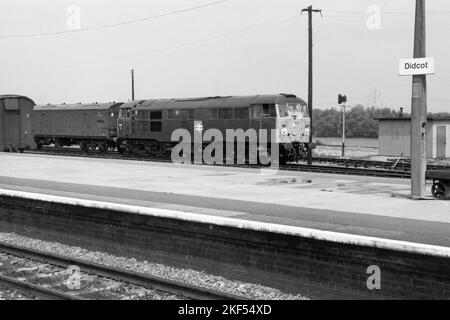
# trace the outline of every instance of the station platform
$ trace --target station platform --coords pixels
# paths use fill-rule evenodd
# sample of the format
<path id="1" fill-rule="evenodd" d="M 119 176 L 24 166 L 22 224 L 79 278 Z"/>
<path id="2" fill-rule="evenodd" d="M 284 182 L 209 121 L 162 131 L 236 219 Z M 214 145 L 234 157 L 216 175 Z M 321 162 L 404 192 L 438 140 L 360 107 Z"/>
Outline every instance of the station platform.
<path id="1" fill-rule="evenodd" d="M 366 236 L 439 246 L 450 247 L 450 202 L 434 200 L 414 201 L 409 199 L 410 187 L 408 180 L 293 172 L 223 167 L 195 166 L 121 160 L 42 155 L 1 153 L 0 158 L 0 189 L 11 190 L 128 205 L 175 210 L 188 214 L 198 214 L 239 219 L 247 222 L 259 222 Z"/>

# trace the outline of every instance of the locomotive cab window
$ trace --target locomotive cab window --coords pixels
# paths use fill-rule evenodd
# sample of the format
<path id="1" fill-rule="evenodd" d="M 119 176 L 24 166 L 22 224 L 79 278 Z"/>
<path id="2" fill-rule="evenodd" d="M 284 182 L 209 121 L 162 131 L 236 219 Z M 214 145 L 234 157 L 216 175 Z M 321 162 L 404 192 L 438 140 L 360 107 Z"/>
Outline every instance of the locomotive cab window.
<path id="1" fill-rule="evenodd" d="M 253 105 L 252 108 L 252 118 L 257 119 L 261 117 L 266 118 L 273 118 L 277 117 L 277 113 L 276 106 L 275 104 L 262 104 L 258 105 Z"/>
<path id="2" fill-rule="evenodd" d="M 286 104 L 284 105 L 279 105 L 278 107 L 280 115 L 280 117 L 291 117 L 293 116 L 301 118 L 302 117 L 308 117 L 308 110 L 307 106 L 299 104 Z"/>
<path id="3" fill-rule="evenodd" d="M 263 104 L 262 107 L 262 117 L 277 117 L 276 109 L 275 104 Z"/>

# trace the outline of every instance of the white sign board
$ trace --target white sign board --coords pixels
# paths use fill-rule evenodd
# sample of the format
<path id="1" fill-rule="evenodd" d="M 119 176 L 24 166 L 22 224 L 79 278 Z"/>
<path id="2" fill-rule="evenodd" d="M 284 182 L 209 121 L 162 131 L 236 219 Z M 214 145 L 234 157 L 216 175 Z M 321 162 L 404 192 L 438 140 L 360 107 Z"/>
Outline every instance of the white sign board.
<path id="1" fill-rule="evenodd" d="M 404 59 L 400 60 L 399 69 L 399 75 L 402 76 L 421 75 L 425 75 L 434 74 L 435 72 L 434 58 L 419 58 L 417 59 Z"/>

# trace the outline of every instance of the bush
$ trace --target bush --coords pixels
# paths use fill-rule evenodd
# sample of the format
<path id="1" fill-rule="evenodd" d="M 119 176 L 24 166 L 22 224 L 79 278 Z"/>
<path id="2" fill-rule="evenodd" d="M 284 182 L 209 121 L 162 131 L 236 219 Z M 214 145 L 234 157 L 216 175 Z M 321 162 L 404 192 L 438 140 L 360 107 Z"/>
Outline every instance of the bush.
<path id="1" fill-rule="evenodd" d="M 373 107 L 369 108 L 357 104 L 355 107 L 347 109 L 346 116 L 346 136 L 350 138 L 378 138 L 378 122 L 375 118 L 388 117 L 395 117 L 399 116 L 396 112 L 388 108 L 378 109 Z M 314 136 L 319 137 L 337 137 L 342 135 L 342 116 L 341 111 L 336 108 L 332 108 L 325 110 L 315 109 L 313 122 L 314 126 Z"/>

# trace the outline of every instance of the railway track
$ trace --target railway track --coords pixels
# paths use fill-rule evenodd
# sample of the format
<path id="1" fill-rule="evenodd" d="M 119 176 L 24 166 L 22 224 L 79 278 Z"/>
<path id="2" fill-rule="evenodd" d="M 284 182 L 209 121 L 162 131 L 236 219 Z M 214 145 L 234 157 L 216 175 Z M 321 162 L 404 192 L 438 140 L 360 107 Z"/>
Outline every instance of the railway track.
<path id="1" fill-rule="evenodd" d="M 403 159 L 401 159 L 397 162 L 398 161 L 379 161 L 359 159 L 340 158 L 320 157 L 313 158 L 313 162 L 324 163 L 330 163 L 346 167 L 363 168 L 376 168 L 390 170 L 405 171 L 410 172 L 411 168 L 410 162 Z M 449 169 L 450 167 L 446 166 L 438 165 L 432 165 L 428 164 L 428 170 L 436 170 Z"/>
<path id="2" fill-rule="evenodd" d="M 347 175 L 353 175 L 392 178 L 399 178 L 410 179 L 410 163 L 396 163 L 388 161 L 377 161 L 354 159 L 344 159 L 334 158 L 316 157 L 312 159 L 316 164 L 311 166 L 304 164 L 293 163 L 281 166 L 280 169 L 286 171 L 308 172 Z M 85 153 L 78 149 L 67 148 L 59 149 L 49 148 L 38 151 L 26 151 L 26 153 L 41 154 L 55 154 L 64 156 L 85 157 L 95 158 L 114 159 L 144 161 L 169 163 L 172 161 L 167 157 L 157 157 L 145 155 L 137 155 L 121 154 L 117 152 L 107 152 L 109 153 L 93 152 Z M 428 165 L 428 170 L 437 170 L 450 169 L 450 167 L 433 165 Z M 250 167 L 246 165 L 232 165 L 235 167 Z M 253 168 L 258 166 L 249 166 Z"/>
<path id="3" fill-rule="evenodd" d="M 30 297 L 47 300 L 83 300 L 82 298 L 72 295 L 66 294 L 62 292 L 41 286 L 28 283 L 16 279 L 12 277 L 7 277 L 0 274 L 0 287 L 4 287 L 9 289 L 18 291 L 24 295 Z"/>
<path id="4" fill-rule="evenodd" d="M 372 177 L 398 178 L 410 179 L 410 172 L 406 171 L 394 170 L 370 169 L 362 168 L 344 167 L 334 166 L 312 165 L 294 164 L 296 165 L 286 165 L 282 167 L 283 170 L 319 173 L 337 174 L 344 175 L 373 176 Z"/>
<path id="5" fill-rule="evenodd" d="M 36 284 L 31 282 L 47 277 L 40 275 L 34 275 L 33 280 L 23 280 L 24 276 L 23 271 L 34 271 L 40 268 L 46 269 L 49 275 L 62 273 L 62 271 L 74 266 L 82 273 L 96 278 L 94 283 L 98 286 L 102 279 L 125 283 L 128 285 L 141 287 L 147 290 L 153 290 L 164 294 L 173 295 L 184 299 L 203 300 L 246 300 L 246 298 L 204 288 L 198 287 L 184 283 L 156 277 L 150 275 L 123 270 L 95 263 L 35 250 L 28 248 L 20 247 L 9 244 L 0 243 L 0 254 L 4 255 L 0 261 L 0 286 L 18 291 L 29 297 L 34 297 L 39 299 L 74 300 L 92 299 L 92 292 L 88 291 L 84 288 L 79 291 L 67 290 L 67 287 L 61 286 L 61 281 L 54 283 Z M 11 264 L 14 268 L 5 266 L 10 258 L 15 259 Z M 21 264 L 25 262 L 16 259 L 26 259 L 27 263 L 24 268 Z M 114 296 L 105 296 L 108 298 L 114 298 Z M 34 261 L 31 265 L 29 261 Z M 101 299 L 105 297 L 100 296 Z"/>

